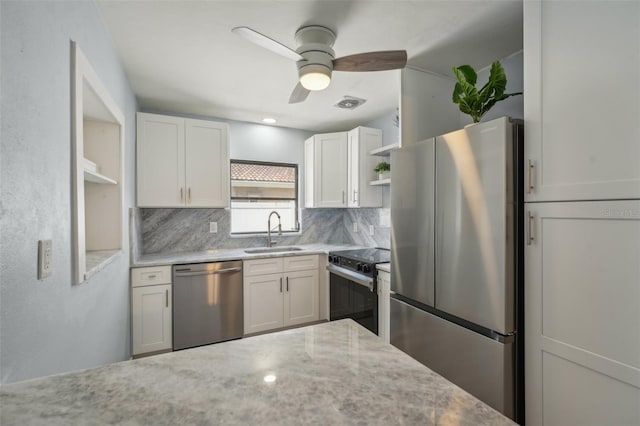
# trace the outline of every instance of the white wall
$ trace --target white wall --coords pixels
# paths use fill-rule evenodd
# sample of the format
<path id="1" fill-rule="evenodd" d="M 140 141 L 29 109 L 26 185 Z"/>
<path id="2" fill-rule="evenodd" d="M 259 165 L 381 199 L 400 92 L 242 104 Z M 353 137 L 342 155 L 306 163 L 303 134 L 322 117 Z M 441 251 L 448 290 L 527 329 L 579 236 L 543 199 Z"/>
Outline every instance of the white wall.
<path id="1" fill-rule="evenodd" d="M 507 77 L 507 84 L 506 93 L 510 93 L 523 92 L 523 52 L 520 51 L 500 60 Z M 524 119 L 524 114 L 524 95 L 514 96 L 508 98 L 495 104 L 493 108 L 483 116 L 482 121 L 487 121 L 504 116 L 509 116 L 513 118 Z M 490 68 L 488 67 L 478 72 L 478 76 L 477 87 L 482 87 L 488 80 Z M 460 112 L 460 118 L 461 128 L 465 125 L 469 124 L 473 121 L 469 115 Z"/>
<path id="2" fill-rule="evenodd" d="M 126 117 L 125 164 L 125 208 L 123 212 L 124 235 L 128 235 L 128 208 L 134 204 L 135 120 L 136 102 L 94 2 L 20 2 L 0 1 L 1 61 L 0 86 L 1 94 L 0 187 L 0 382 L 5 383 L 123 360 L 130 356 L 129 289 L 129 250 L 126 246 L 123 254 L 87 282 L 80 285 L 72 285 L 71 168 L 70 39 L 77 42 Z M 41 281 L 37 280 L 37 243 L 39 239 L 53 239 L 53 271 L 51 276 Z"/>

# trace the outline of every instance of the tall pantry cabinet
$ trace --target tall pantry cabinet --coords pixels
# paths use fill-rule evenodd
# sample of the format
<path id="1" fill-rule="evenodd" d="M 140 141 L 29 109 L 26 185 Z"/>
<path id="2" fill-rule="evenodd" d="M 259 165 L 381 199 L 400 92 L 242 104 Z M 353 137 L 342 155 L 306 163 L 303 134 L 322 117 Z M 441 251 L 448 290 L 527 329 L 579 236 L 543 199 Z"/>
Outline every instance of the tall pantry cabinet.
<path id="1" fill-rule="evenodd" d="M 615 425 L 640 424 L 640 242 L 640 81 L 637 77 L 640 73 L 640 2 L 552 2 L 524 1 L 525 142 L 525 325 L 526 423 L 530 425 L 608 424 Z"/>

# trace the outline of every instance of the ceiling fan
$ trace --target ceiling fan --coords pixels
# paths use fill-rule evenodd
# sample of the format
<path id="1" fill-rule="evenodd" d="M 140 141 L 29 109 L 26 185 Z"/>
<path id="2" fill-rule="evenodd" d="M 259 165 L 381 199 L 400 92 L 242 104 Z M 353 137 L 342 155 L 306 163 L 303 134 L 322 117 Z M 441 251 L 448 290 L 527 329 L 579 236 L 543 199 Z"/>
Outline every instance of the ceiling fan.
<path id="1" fill-rule="evenodd" d="M 299 28 L 295 34 L 295 40 L 298 47 L 294 50 L 248 27 L 234 27 L 232 32 L 260 46 L 297 62 L 299 80 L 290 97 L 289 103 L 298 103 L 304 101 L 310 92 L 322 90 L 328 87 L 333 71 L 353 71 L 357 72 L 390 70 L 404 68 L 407 61 L 407 55 L 406 50 L 382 51 L 362 53 L 336 58 L 332 47 L 336 38 L 336 34 L 328 28 L 316 25 Z"/>

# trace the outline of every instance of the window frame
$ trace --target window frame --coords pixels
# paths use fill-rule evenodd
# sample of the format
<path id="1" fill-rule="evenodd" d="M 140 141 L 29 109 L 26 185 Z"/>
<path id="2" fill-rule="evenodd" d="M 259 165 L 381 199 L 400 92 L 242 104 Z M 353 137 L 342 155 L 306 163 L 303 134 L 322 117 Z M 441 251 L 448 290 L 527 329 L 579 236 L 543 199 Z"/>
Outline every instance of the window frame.
<path id="1" fill-rule="evenodd" d="M 283 230 L 281 234 L 295 234 L 300 232 L 301 226 L 300 222 L 299 189 L 299 165 L 296 163 L 272 162 L 252 160 L 230 159 L 229 166 L 229 175 L 230 217 L 232 222 L 233 200 L 249 201 L 253 200 L 280 201 L 295 201 L 295 220 L 296 228 L 291 230 Z M 266 198 L 238 197 L 233 197 L 233 180 L 231 173 L 233 163 L 258 165 L 263 166 L 288 167 L 294 168 L 295 178 L 294 186 L 295 198 Z M 231 223 L 230 230 L 231 236 L 267 235 L 267 231 L 261 232 L 252 231 L 240 232 L 232 232 L 233 225 Z"/>

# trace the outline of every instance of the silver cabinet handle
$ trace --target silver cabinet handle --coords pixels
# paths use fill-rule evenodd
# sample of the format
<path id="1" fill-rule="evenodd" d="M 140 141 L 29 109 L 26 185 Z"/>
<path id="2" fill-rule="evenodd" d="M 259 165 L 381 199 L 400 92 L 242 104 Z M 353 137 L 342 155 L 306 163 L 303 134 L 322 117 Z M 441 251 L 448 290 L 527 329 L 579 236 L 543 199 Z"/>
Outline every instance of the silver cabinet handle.
<path id="1" fill-rule="evenodd" d="M 191 190 L 189 186 L 188 191 L 188 204 L 191 204 L 192 200 L 191 195 Z"/>
<path id="2" fill-rule="evenodd" d="M 344 205 L 345 201 L 345 192 L 346 191 L 342 190 L 342 202 Z"/>
<path id="3" fill-rule="evenodd" d="M 281 276 L 280 281 L 280 291 L 282 294 L 283 290 L 283 280 Z"/>
<path id="4" fill-rule="evenodd" d="M 183 203 L 184 201 L 183 188 L 180 188 L 180 203 Z"/>
<path id="5" fill-rule="evenodd" d="M 287 275 L 286 280 L 286 290 L 288 293 L 289 289 L 289 278 Z"/>
<path id="6" fill-rule="evenodd" d="M 358 191 L 356 190 L 354 190 L 354 202 L 358 202 Z"/>
<path id="7" fill-rule="evenodd" d="M 155 273 L 154 275 L 148 275 L 147 277 L 148 279 L 152 279 L 156 278 L 156 277 Z"/>
<path id="8" fill-rule="evenodd" d="M 526 243 L 527 245 L 531 245 L 534 240 L 535 239 L 533 235 L 532 224 L 534 217 L 534 215 L 530 212 L 532 211 L 527 211 L 527 228 Z"/>
<path id="9" fill-rule="evenodd" d="M 169 305 L 168 297 L 169 297 L 168 293 L 168 289 L 164 291 L 167 293 L 165 294 L 166 298 L 166 302 L 165 306 L 168 307 Z"/>
<path id="10" fill-rule="evenodd" d="M 534 163 L 532 160 L 528 160 L 527 165 L 527 193 L 532 193 L 535 187 L 534 184 L 533 179 Z"/>

